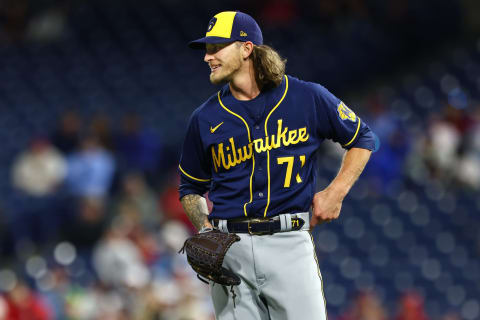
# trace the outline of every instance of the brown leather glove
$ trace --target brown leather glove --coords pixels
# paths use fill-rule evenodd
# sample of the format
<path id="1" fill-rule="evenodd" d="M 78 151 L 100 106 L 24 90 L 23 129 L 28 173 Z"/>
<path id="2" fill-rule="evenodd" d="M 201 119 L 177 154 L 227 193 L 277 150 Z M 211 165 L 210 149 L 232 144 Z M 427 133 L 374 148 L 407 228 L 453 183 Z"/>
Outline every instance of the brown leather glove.
<path id="1" fill-rule="evenodd" d="M 232 271 L 222 267 L 223 260 L 227 252 L 233 243 L 240 241 L 240 237 L 232 233 L 223 233 L 215 229 L 208 231 L 199 233 L 187 239 L 179 253 L 187 252 L 187 261 L 198 275 L 199 279 L 205 282 L 201 277 L 209 279 L 219 284 L 229 286 L 239 285 L 241 281 L 239 277 Z"/>

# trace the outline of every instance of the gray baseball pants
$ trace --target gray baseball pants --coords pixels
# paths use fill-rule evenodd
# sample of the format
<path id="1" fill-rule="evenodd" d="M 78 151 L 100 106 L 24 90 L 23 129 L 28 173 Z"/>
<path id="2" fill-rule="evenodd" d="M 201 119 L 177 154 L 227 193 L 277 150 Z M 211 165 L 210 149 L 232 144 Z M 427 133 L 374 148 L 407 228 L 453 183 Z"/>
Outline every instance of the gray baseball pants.
<path id="1" fill-rule="evenodd" d="M 234 301 L 230 288 L 210 282 L 210 290 L 217 320 L 327 320 L 327 315 L 323 287 L 322 277 L 319 269 L 312 238 L 308 230 L 275 233 L 271 235 L 259 235 L 239 234 L 241 241 L 234 243 L 226 255 L 223 266 L 235 272 L 242 280 L 241 284 L 233 287 L 236 295 L 234 308 Z"/>

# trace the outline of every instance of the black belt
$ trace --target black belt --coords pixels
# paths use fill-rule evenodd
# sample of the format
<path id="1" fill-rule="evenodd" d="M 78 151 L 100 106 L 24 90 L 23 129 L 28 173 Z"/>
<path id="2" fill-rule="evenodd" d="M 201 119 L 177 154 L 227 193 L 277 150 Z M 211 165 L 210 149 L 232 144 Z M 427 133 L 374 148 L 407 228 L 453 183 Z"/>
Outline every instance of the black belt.
<path id="1" fill-rule="evenodd" d="M 264 235 L 277 233 L 282 231 L 281 227 L 281 223 L 279 219 L 246 219 L 239 221 L 233 221 L 231 220 L 227 221 L 227 226 L 228 232 L 233 233 L 248 233 L 252 235 Z M 300 230 L 305 223 L 305 222 L 302 218 L 292 217 L 292 226 L 291 230 L 296 231 Z M 218 219 L 213 219 L 212 223 L 215 228 L 218 228 L 220 220 Z"/>

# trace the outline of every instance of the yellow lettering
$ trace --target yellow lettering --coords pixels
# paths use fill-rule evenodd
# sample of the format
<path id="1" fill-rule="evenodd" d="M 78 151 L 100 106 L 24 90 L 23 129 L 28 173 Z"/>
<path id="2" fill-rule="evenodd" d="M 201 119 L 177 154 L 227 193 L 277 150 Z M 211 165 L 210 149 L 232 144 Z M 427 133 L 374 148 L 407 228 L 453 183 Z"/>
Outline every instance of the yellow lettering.
<path id="1" fill-rule="evenodd" d="M 241 163 L 241 162 L 237 157 L 237 153 L 236 155 L 237 149 L 235 148 L 235 144 L 234 139 L 232 136 L 229 140 L 231 145 L 231 148 L 233 156 L 233 161 L 235 164 L 236 165 Z"/>
<path id="2" fill-rule="evenodd" d="M 239 163 L 243 162 L 252 157 L 252 144 L 248 144 L 237 150 L 238 152 L 238 159 Z M 248 151 L 247 153 L 247 149 L 248 147 Z M 242 151 L 243 149 L 243 153 L 242 155 Z"/>
<path id="3" fill-rule="evenodd" d="M 277 133 L 277 137 L 275 147 L 276 148 L 280 147 L 282 145 L 282 141 L 284 146 L 288 146 L 289 144 L 287 140 L 286 136 L 288 129 L 288 127 L 286 127 L 282 132 L 282 127 L 283 121 L 282 119 L 278 119 L 277 124 L 278 122 Z"/>
<path id="4" fill-rule="evenodd" d="M 267 136 L 265 139 L 265 149 L 268 150 L 272 150 L 270 149 L 274 148 L 275 136 L 273 135 L 270 137 Z"/>
<path id="5" fill-rule="evenodd" d="M 255 147 L 255 151 L 258 153 L 264 152 L 268 150 L 267 149 L 264 145 L 264 142 L 262 138 L 259 138 L 254 140 Z"/>
<path id="6" fill-rule="evenodd" d="M 302 169 L 305 163 L 306 158 L 305 155 L 300 155 L 300 156 L 301 165 Z"/>
<path id="7" fill-rule="evenodd" d="M 217 157 L 214 146 L 211 147 L 212 153 L 212 157 L 214 165 L 215 172 L 218 172 L 218 169 L 223 161 L 223 163 L 225 162 L 224 158 L 223 147 L 223 143 L 220 143 L 218 146 L 218 157 Z"/>
<path id="8" fill-rule="evenodd" d="M 270 142 L 269 144 L 267 139 L 267 146 L 268 150 L 279 148 L 276 145 L 275 139 L 276 141 L 275 135 L 272 135 L 270 138 Z"/>
<path id="9" fill-rule="evenodd" d="M 277 158 L 277 163 L 280 165 L 286 163 L 287 163 L 287 168 L 284 183 L 284 188 L 286 188 L 290 187 L 292 171 L 293 170 L 294 158 L 293 156 L 288 156 L 290 157 L 281 157 Z"/>
<path id="10" fill-rule="evenodd" d="M 223 167 L 227 170 L 230 168 L 231 159 L 231 155 L 229 154 L 227 155 L 228 163 L 225 162 L 225 157 L 222 153 L 222 159 L 221 157 Z"/>
<path id="11" fill-rule="evenodd" d="M 305 163 L 305 155 L 300 155 L 301 167 L 302 169 Z M 297 173 L 296 178 L 297 183 L 302 183 L 302 180 L 299 173 Z"/>
<path id="12" fill-rule="evenodd" d="M 242 148 L 238 148 L 240 149 L 237 149 L 238 157 L 237 162 L 238 160 L 238 164 L 239 164 L 247 159 L 247 158 L 243 156 L 242 152 Z M 246 151 L 245 149 L 245 145 L 243 148 L 244 148 L 244 151 Z"/>
<path id="13" fill-rule="evenodd" d="M 303 180 L 301 178 L 299 174 L 300 173 L 297 173 L 296 178 L 297 183 L 302 183 Z"/>
<path id="14" fill-rule="evenodd" d="M 261 153 L 284 146 L 293 145 L 302 142 L 306 142 L 309 138 L 306 127 L 292 130 L 288 130 L 288 127 L 283 127 L 283 119 L 277 119 L 277 134 L 256 139 L 253 142 L 236 149 L 234 137 L 229 137 L 229 144 L 224 147 L 224 143 L 218 144 L 218 148 L 212 147 L 212 157 L 215 171 L 218 172 L 218 169 L 222 166 L 227 170 L 246 161 L 254 156 L 253 152 Z M 303 181 L 297 173 L 296 177 L 297 183 L 301 183 Z M 303 158 L 302 165 L 303 166 L 304 159 Z M 291 184 L 288 181 L 287 185 Z"/>
<path id="15" fill-rule="evenodd" d="M 298 129 L 299 133 L 299 137 L 298 137 L 300 142 L 306 142 L 308 140 L 309 136 L 310 135 L 305 133 L 307 133 L 307 128 L 305 127 Z"/>
<path id="16" fill-rule="evenodd" d="M 227 169 L 231 167 L 233 167 L 237 164 L 234 162 L 233 163 L 232 156 L 231 154 L 227 154 L 228 168 L 226 166 L 226 170 Z"/>
<path id="17" fill-rule="evenodd" d="M 290 130 L 288 134 L 288 140 L 290 144 L 297 144 L 298 142 L 299 141 L 294 139 L 297 137 L 297 130 Z"/>
<path id="18" fill-rule="evenodd" d="M 231 155 L 228 155 L 229 160 L 227 161 L 229 162 L 228 165 L 225 161 L 225 157 L 223 149 L 223 143 L 220 143 L 218 146 L 218 157 L 215 153 L 214 147 L 212 145 L 212 156 L 214 164 L 215 171 L 218 172 L 218 167 L 219 169 L 221 164 L 226 170 L 227 168 L 227 171 L 230 167 L 231 159 Z"/>

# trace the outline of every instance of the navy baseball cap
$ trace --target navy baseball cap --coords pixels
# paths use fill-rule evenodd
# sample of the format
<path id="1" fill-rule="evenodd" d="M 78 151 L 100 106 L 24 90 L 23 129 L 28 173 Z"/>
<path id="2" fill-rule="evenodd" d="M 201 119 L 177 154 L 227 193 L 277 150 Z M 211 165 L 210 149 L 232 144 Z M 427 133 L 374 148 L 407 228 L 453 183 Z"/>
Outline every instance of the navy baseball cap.
<path id="1" fill-rule="evenodd" d="M 225 43 L 237 41 L 250 41 L 256 45 L 263 45 L 263 37 L 260 28 L 254 19 L 250 15 L 236 11 L 226 11 L 217 14 L 210 20 L 205 37 L 192 41 L 187 45 L 193 49 L 205 49 L 205 44 L 208 43 L 212 44 Z"/>

